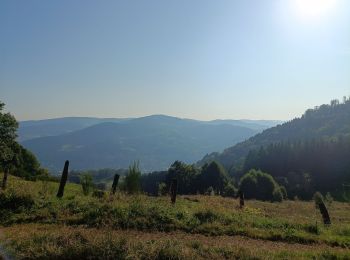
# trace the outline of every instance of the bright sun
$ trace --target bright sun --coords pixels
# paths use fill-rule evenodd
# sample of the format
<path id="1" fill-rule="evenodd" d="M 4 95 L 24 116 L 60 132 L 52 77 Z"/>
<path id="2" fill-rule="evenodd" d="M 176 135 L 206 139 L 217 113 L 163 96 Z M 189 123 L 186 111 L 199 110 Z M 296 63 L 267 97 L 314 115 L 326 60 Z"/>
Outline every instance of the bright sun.
<path id="1" fill-rule="evenodd" d="M 295 5 L 297 13 L 303 18 L 306 19 L 313 19 L 318 18 L 322 16 L 331 11 L 334 7 L 336 3 L 336 0 L 294 0 Z"/>

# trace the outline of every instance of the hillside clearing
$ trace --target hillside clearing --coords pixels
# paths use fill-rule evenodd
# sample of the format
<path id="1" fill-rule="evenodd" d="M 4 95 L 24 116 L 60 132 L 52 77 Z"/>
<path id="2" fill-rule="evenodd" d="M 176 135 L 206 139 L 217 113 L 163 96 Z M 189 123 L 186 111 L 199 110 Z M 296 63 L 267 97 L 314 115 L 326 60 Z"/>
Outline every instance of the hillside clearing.
<path id="1" fill-rule="evenodd" d="M 245 208 L 240 210 L 236 199 L 216 196 L 179 196 L 175 205 L 171 205 L 169 197 L 150 197 L 143 195 L 128 195 L 118 192 L 115 197 L 107 194 L 103 197 L 84 196 L 80 185 L 68 184 L 62 199 L 55 198 L 59 183 L 37 181 L 31 182 L 10 176 L 7 190 L 0 193 L 1 212 L 0 219 L 2 236 L 1 245 L 16 258 L 28 257 L 33 258 L 87 258 L 176 259 L 201 258 L 222 259 L 249 258 L 253 259 L 294 258 L 335 258 L 348 259 L 350 252 L 350 205 L 346 203 L 334 202 L 329 206 L 332 222 L 331 227 L 324 227 L 320 216 L 313 202 L 289 201 L 274 203 L 251 200 L 246 202 Z"/>

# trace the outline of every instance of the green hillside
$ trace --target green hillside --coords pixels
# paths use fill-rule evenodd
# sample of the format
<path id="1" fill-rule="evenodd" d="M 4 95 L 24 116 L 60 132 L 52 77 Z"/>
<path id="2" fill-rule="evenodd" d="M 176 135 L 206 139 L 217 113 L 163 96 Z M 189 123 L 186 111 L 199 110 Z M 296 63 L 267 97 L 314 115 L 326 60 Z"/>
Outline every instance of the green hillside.
<path id="1" fill-rule="evenodd" d="M 336 100 L 332 101 L 330 105 L 323 105 L 308 110 L 299 118 L 294 119 L 288 122 L 266 130 L 261 133 L 254 136 L 245 141 L 228 148 L 221 153 L 213 153 L 204 157 L 198 164 L 203 164 L 209 161 L 216 160 L 222 163 L 233 175 L 242 173 L 245 158 L 250 151 L 256 150 L 269 145 L 284 142 L 288 142 L 314 140 L 329 140 L 340 137 L 347 138 L 350 134 L 350 99 L 345 99 L 343 103 L 340 103 Z"/>

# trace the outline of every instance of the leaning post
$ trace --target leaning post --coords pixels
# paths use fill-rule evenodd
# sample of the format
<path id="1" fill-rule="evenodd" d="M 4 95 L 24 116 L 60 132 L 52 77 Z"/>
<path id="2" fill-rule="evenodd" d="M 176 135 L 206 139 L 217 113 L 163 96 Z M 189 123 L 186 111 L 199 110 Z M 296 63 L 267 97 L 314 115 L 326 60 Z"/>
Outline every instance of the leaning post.
<path id="1" fill-rule="evenodd" d="M 116 193 L 116 189 L 119 181 L 120 176 L 119 174 L 115 174 L 112 186 L 112 194 L 114 195 Z"/>
<path id="2" fill-rule="evenodd" d="M 58 198 L 62 198 L 63 197 L 64 189 L 66 182 L 67 182 L 68 174 L 69 161 L 67 160 L 65 163 L 61 178 L 60 184 L 57 195 Z"/>

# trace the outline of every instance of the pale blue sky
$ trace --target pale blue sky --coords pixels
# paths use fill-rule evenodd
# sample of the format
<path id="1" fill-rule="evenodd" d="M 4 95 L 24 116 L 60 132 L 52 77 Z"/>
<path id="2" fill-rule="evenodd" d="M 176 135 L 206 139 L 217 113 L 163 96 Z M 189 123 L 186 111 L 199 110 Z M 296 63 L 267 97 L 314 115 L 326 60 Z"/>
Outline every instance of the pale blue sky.
<path id="1" fill-rule="evenodd" d="M 301 115 L 306 109 L 350 94 L 350 0 L 318 0 L 333 2 L 332 6 L 314 14 L 309 6 L 298 6 L 298 0 L 168 0 L 82 1 L 31 1 L 1 0 L 0 8 L 0 98 L 19 120 L 67 116 L 129 117 L 157 114 L 162 114 L 206 120 L 220 118 L 279 119 L 286 120 Z"/>

